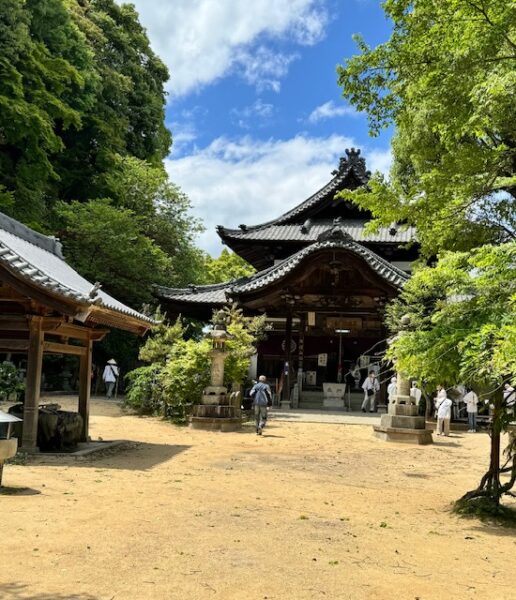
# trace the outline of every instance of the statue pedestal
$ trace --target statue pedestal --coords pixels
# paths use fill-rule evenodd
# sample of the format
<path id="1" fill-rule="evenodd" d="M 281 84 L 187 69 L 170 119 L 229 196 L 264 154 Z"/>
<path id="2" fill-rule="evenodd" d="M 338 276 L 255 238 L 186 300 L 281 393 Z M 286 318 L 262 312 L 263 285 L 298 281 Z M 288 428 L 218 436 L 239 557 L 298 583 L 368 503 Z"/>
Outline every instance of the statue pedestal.
<path id="1" fill-rule="evenodd" d="M 418 406 L 411 404 L 402 404 L 390 403 L 387 414 L 382 415 L 380 425 L 373 427 L 375 436 L 385 441 L 392 441 L 409 443 L 422 445 L 429 444 L 433 442 L 431 431 L 426 429 L 426 424 L 425 417 L 418 415 Z"/>

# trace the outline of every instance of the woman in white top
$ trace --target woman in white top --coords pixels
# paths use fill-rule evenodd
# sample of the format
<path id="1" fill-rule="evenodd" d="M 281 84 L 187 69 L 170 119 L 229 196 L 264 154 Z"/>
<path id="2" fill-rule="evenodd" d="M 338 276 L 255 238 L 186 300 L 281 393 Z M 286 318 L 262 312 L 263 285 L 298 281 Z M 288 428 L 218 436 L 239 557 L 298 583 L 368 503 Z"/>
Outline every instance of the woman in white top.
<path id="1" fill-rule="evenodd" d="M 437 388 L 437 395 L 434 399 L 435 413 L 436 418 L 439 407 L 443 400 L 447 399 L 447 394 L 445 389 L 444 389 L 442 385 L 438 385 Z"/>
<path id="2" fill-rule="evenodd" d="M 443 435 L 448 436 L 450 430 L 451 412 L 451 408 L 453 403 L 451 399 L 445 397 L 440 403 L 438 408 L 437 417 L 437 435 Z"/>
<path id="3" fill-rule="evenodd" d="M 364 398 L 361 409 L 362 409 L 362 412 L 366 412 L 367 406 L 369 403 L 369 412 L 376 412 L 376 393 L 380 390 L 380 386 L 378 380 L 377 381 L 375 370 L 370 370 L 368 377 L 364 381 L 362 385 L 362 389 L 364 390 Z"/>
<path id="4" fill-rule="evenodd" d="M 469 427 L 468 432 L 476 432 L 476 420 L 478 409 L 478 396 L 473 390 L 469 389 L 462 400 L 465 402 L 468 416 L 468 421 Z"/>

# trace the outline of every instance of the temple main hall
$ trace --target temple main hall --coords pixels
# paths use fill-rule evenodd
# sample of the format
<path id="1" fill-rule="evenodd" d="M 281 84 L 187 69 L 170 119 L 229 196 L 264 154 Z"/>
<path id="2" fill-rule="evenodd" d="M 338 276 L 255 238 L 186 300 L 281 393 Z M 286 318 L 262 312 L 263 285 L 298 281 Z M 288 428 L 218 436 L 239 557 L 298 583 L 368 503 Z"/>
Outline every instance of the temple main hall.
<path id="1" fill-rule="evenodd" d="M 386 302 L 397 294 L 409 277 L 412 263 L 419 257 L 415 229 L 395 224 L 368 234 L 366 227 L 373 215 L 349 201 L 336 197 L 338 192 L 367 185 L 370 174 L 359 150 L 349 149 L 325 186 L 278 218 L 258 225 L 240 225 L 238 229 L 216 228 L 222 242 L 257 269 L 256 274 L 220 284 L 201 286 L 192 285 L 184 289 L 160 287 L 155 292 L 169 317 L 183 316 L 208 321 L 214 310 L 235 302 L 247 315 L 267 314 L 267 337 L 260 342 L 251 367 L 250 378 L 265 374 L 278 392 L 278 399 L 283 407 L 354 409 L 362 397 L 360 385 L 370 369 L 379 371 L 382 384 L 380 399 L 385 398 L 386 378 L 381 359 L 385 351 L 387 334 L 383 319 Z"/>

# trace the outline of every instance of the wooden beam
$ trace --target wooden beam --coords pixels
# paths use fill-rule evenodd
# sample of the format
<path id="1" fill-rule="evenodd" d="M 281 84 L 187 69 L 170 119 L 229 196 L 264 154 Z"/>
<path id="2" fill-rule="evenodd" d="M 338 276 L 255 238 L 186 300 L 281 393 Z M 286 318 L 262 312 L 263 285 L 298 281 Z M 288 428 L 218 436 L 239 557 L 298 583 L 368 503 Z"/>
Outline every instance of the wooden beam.
<path id="1" fill-rule="evenodd" d="M 73 324 L 61 318 L 46 317 L 44 321 L 43 328 L 47 333 L 81 340 L 87 340 L 91 339 L 95 341 L 100 341 L 111 331 L 108 329 L 93 329 L 90 327 Z"/>
<path id="2" fill-rule="evenodd" d="M 0 330 L 15 331 L 29 331 L 29 325 L 27 317 L 24 315 L 0 315 Z"/>
<path id="3" fill-rule="evenodd" d="M 43 351 L 47 353 L 59 354 L 72 355 L 82 356 L 86 354 L 87 350 L 86 346 L 75 346 L 68 344 L 59 343 L 55 342 L 45 341 L 43 344 Z"/>
<path id="4" fill-rule="evenodd" d="M 26 383 L 23 424 L 22 451 L 32 453 L 38 451 L 37 444 L 37 436 L 42 367 L 43 345 L 44 333 L 42 329 L 42 317 L 33 316 L 30 320 L 30 333 L 28 353 L 27 376 Z"/>
<path id="5" fill-rule="evenodd" d="M 5 338 L 0 340 L 0 348 L 2 351 L 25 352 L 29 351 L 29 339 L 15 339 Z"/>
<path id="6" fill-rule="evenodd" d="M 79 413 L 83 419 L 83 427 L 80 441 L 87 442 L 89 437 L 89 412 L 91 385 L 92 361 L 92 341 L 89 340 L 85 349 L 85 353 L 81 356 L 80 363 L 79 394 Z"/>

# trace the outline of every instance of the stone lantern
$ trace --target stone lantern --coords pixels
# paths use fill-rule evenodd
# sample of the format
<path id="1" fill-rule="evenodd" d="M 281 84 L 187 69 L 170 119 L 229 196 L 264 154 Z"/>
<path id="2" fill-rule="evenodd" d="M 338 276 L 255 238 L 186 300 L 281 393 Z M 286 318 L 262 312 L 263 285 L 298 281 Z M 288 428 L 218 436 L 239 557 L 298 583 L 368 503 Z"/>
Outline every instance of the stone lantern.
<path id="1" fill-rule="evenodd" d="M 210 384 L 204 389 L 200 403 L 193 406 L 191 424 L 192 428 L 225 431 L 240 429 L 242 424 L 241 411 L 240 407 L 230 403 L 227 389 L 224 385 L 224 363 L 227 355 L 226 343 L 231 337 L 226 328 L 227 319 L 224 311 L 219 311 L 215 316 L 215 327 L 208 334 L 212 341 L 211 362 L 211 371 Z"/>
<path id="2" fill-rule="evenodd" d="M 410 395 L 410 383 L 408 375 L 398 370 L 396 380 L 396 394 L 392 397 L 388 407 L 388 413 L 381 416 L 381 425 L 373 427 L 376 436 L 385 441 L 407 442 L 417 444 L 428 444 L 433 442 L 431 431 L 426 429 L 426 418 L 418 415 L 418 408 L 414 399 Z M 410 318 L 407 314 L 400 318 L 400 336 L 410 325 Z"/>
<path id="3" fill-rule="evenodd" d="M 1 487 L 4 461 L 15 456 L 17 451 L 18 442 L 17 438 L 11 438 L 11 428 L 13 423 L 22 421 L 20 419 L 7 413 L 0 411 L 0 485 Z"/>

